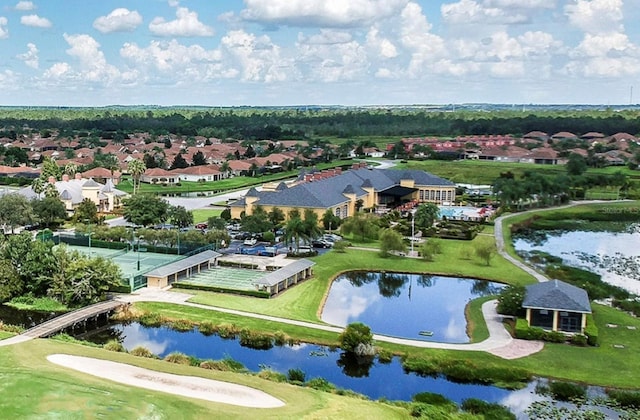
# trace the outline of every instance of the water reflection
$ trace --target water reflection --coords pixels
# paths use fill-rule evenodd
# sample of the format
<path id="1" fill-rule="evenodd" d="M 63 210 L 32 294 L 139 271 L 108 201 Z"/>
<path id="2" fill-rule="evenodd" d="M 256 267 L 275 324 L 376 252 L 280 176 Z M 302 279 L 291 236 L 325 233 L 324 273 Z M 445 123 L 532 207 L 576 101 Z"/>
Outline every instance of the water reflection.
<path id="1" fill-rule="evenodd" d="M 465 307 L 470 300 L 476 297 L 497 294 L 503 286 L 497 283 L 478 280 L 401 273 L 377 272 L 350 272 L 339 277 L 333 282 L 322 313 L 322 320 L 333 325 L 345 326 L 352 322 L 362 322 L 368 325 L 375 333 L 408 338 L 454 343 L 465 343 L 469 341 L 466 331 Z M 433 335 L 420 335 L 427 332 Z"/>

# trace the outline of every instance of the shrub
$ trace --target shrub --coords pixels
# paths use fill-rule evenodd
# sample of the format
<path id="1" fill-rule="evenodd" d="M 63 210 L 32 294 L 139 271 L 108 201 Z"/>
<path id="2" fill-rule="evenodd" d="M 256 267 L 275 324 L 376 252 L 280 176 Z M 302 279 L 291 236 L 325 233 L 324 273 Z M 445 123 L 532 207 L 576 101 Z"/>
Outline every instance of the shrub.
<path id="1" fill-rule="evenodd" d="M 122 344 L 117 340 L 113 339 L 115 340 L 111 340 L 104 344 L 103 348 L 110 351 L 119 352 L 125 352 L 126 350 Z"/>
<path id="2" fill-rule="evenodd" d="M 238 327 L 232 324 L 226 323 L 222 323 L 217 326 L 217 335 L 222 338 L 225 339 L 235 338 L 239 331 Z"/>
<path id="3" fill-rule="evenodd" d="M 403 370 L 408 373 L 409 372 L 413 372 L 421 376 L 425 376 L 436 377 L 439 375 L 440 371 L 439 365 L 436 360 L 431 358 L 427 359 L 410 358 L 402 361 Z"/>
<path id="4" fill-rule="evenodd" d="M 206 336 L 213 335 L 216 331 L 216 326 L 213 322 L 209 321 L 203 321 L 198 324 L 198 331 L 202 334 Z"/>
<path id="5" fill-rule="evenodd" d="M 191 363 L 191 359 L 188 355 L 178 352 L 173 352 L 168 355 L 163 359 L 166 361 L 172 363 L 184 365 L 190 365 Z"/>
<path id="6" fill-rule="evenodd" d="M 610 389 L 606 391 L 609 397 L 615 400 L 620 406 L 625 407 L 629 407 L 640 408 L 640 392 L 635 391 L 631 391 L 617 390 Z"/>
<path id="7" fill-rule="evenodd" d="M 592 314 L 587 314 L 587 324 L 584 333 L 587 337 L 587 341 L 589 345 L 593 346 L 597 346 L 599 343 L 599 336 L 598 329 L 593 318 Z"/>
<path id="8" fill-rule="evenodd" d="M 247 370 L 245 366 L 242 363 L 228 357 L 220 360 L 205 360 L 200 363 L 200 367 L 205 369 L 222 371 L 237 372 L 243 372 Z"/>
<path id="9" fill-rule="evenodd" d="M 274 333 L 274 343 L 279 346 L 282 346 L 287 344 L 291 344 L 293 341 L 290 337 L 283 332 L 282 331 L 278 331 Z"/>
<path id="10" fill-rule="evenodd" d="M 548 342 L 559 343 L 563 343 L 567 341 L 567 337 L 562 333 L 557 331 L 545 331 L 542 337 L 543 340 Z"/>
<path id="11" fill-rule="evenodd" d="M 274 371 L 270 369 L 264 369 L 259 372 L 257 376 L 263 379 L 269 380 L 275 382 L 286 382 L 287 380 L 287 376 L 279 372 Z"/>
<path id="12" fill-rule="evenodd" d="M 373 341 L 373 334 L 368 326 L 360 322 L 356 322 L 348 325 L 340 335 L 339 339 L 341 348 L 347 352 L 355 352 L 360 344 L 371 345 Z"/>
<path id="13" fill-rule="evenodd" d="M 306 375 L 305 372 L 300 369 L 295 368 L 297 369 L 289 369 L 287 373 L 287 377 L 289 382 L 295 382 L 304 383 Z"/>
<path id="14" fill-rule="evenodd" d="M 557 381 L 553 381 L 549 383 L 549 391 L 554 398 L 561 401 L 570 401 L 574 400 L 583 399 L 586 397 L 586 387 L 582 385 L 567 382 Z"/>
<path id="15" fill-rule="evenodd" d="M 377 354 L 378 362 L 383 364 L 387 364 L 391 362 L 394 356 L 394 354 L 388 350 L 384 349 L 377 349 Z"/>
<path id="16" fill-rule="evenodd" d="M 579 346 L 585 346 L 589 343 L 587 343 L 587 337 L 584 335 L 580 334 L 576 334 L 571 337 L 571 344 L 573 344 Z"/>
<path id="17" fill-rule="evenodd" d="M 336 389 L 335 385 L 334 385 L 325 379 L 320 377 L 316 377 L 309 380 L 306 384 L 309 387 L 314 389 L 323 391 L 327 392 L 331 392 L 335 390 Z"/>
<path id="18" fill-rule="evenodd" d="M 515 316 L 521 315 L 523 311 L 522 305 L 525 294 L 525 286 L 511 285 L 504 288 L 500 293 L 498 300 L 497 312 L 501 314 Z"/>
<path id="19" fill-rule="evenodd" d="M 139 323 L 144 326 L 151 327 L 158 327 L 164 324 L 165 320 L 160 314 L 156 313 L 149 312 L 142 315 L 139 319 Z"/>
<path id="20" fill-rule="evenodd" d="M 482 415 L 485 419 L 500 420 L 515 420 L 516 416 L 512 413 L 506 407 L 496 403 L 489 403 L 479 399 L 474 398 L 470 398 L 463 401 L 461 406 L 462 410 L 477 415 Z"/>
<path id="21" fill-rule="evenodd" d="M 184 332 L 192 331 L 194 327 L 194 323 L 192 321 L 183 319 L 179 319 L 170 322 L 169 327 L 175 331 Z"/>
<path id="22" fill-rule="evenodd" d="M 273 339 L 270 335 L 263 334 L 245 329 L 240 331 L 239 338 L 240 345 L 243 346 L 255 349 L 269 349 L 273 347 Z"/>
<path id="23" fill-rule="evenodd" d="M 423 403 L 412 403 L 409 410 L 412 417 L 421 418 L 432 420 L 447 420 L 452 418 L 452 414 L 457 411 L 457 407 L 456 409 L 447 408 L 439 406 L 434 406 Z"/>
<path id="24" fill-rule="evenodd" d="M 518 318 L 516 322 L 515 333 L 515 337 L 519 339 L 530 340 L 541 340 L 545 334 L 544 330 L 538 327 L 530 327 L 525 319 Z"/>
<path id="25" fill-rule="evenodd" d="M 412 401 L 422 403 L 433 405 L 452 405 L 450 404 L 456 405 L 453 401 L 447 398 L 440 394 L 428 392 L 422 392 L 412 396 Z"/>
<path id="26" fill-rule="evenodd" d="M 152 358 L 157 358 L 150 350 L 143 346 L 138 346 L 134 348 L 129 352 L 129 353 L 135 356 L 141 357 Z"/>

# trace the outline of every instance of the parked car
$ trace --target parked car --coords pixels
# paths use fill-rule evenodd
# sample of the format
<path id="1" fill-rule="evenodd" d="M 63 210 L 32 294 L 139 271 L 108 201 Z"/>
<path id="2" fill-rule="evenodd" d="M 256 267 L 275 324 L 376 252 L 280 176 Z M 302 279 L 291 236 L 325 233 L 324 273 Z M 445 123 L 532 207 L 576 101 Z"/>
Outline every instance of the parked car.
<path id="1" fill-rule="evenodd" d="M 248 246 L 253 246 L 257 244 L 257 239 L 253 238 L 249 238 L 244 240 L 243 245 Z"/>
<path id="2" fill-rule="evenodd" d="M 342 236 L 335 234 L 324 234 L 322 238 L 323 239 L 330 242 L 334 243 L 338 241 L 343 239 Z"/>
<path id="3" fill-rule="evenodd" d="M 199 229 L 203 230 L 208 228 L 208 224 L 206 223 L 199 223 L 194 226 L 198 229 Z"/>
<path id="4" fill-rule="evenodd" d="M 311 243 L 314 248 L 331 248 L 333 245 L 333 243 L 327 240 L 321 239 L 319 239 L 312 241 L 312 243 Z"/>

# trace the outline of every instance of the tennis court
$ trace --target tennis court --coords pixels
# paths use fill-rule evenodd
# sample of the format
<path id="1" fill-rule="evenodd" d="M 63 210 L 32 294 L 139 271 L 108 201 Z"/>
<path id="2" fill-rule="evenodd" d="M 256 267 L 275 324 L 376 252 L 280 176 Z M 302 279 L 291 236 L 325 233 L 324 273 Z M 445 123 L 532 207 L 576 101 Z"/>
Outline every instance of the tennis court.
<path id="1" fill-rule="evenodd" d="M 124 278 L 128 278 L 145 273 L 159 266 L 166 265 L 185 257 L 181 255 L 156 253 L 148 252 L 139 252 L 127 251 L 126 249 L 118 250 L 104 248 L 90 247 L 92 248 L 74 245 L 66 245 L 69 250 L 76 250 L 84 254 L 94 257 L 101 256 L 114 262 L 120 267 Z M 139 262 L 139 271 L 138 268 L 138 260 Z"/>
<path id="2" fill-rule="evenodd" d="M 179 283 L 198 285 L 219 287 L 227 289 L 246 290 L 256 290 L 255 281 L 265 276 L 267 272 L 256 270 L 242 269 L 223 267 L 214 267 L 196 274 L 188 278 L 181 279 Z"/>

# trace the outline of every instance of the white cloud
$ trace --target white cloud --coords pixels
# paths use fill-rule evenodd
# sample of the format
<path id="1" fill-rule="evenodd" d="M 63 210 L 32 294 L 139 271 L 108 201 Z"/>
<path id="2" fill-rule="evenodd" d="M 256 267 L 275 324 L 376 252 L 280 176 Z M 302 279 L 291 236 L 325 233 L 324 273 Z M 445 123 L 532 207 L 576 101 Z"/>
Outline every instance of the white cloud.
<path id="1" fill-rule="evenodd" d="M 149 25 L 150 31 L 155 35 L 159 36 L 196 37 L 213 36 L 214 32 L 213 28 L 204 24 L 198 20 L 198 14 L 182 7 L 177 7 L 176 14 L 177 19 L 172 21 L 166 21 L 161 17 L 155 17 Z"/>
<path id="2" fill-rule="evenodd" d="M 567 16 L 571 24 L 587 33 L 595 34 L 604 32 L 623 31 L 622 21 L 623 15 L 622 9 L 623 5 L 622 0 L 578 0 L 571 4 L 566 5 L 564 9 Z"/>
<path id="3" fill-rule="evenodd" d="M 9 37 L 9 31 L 7 27 L 8 21 L 7 17 L 0 16 L 0 39 L 4 39 Z"/>
<path id="4" fill-rule="evenodd" d="M 45 71 L 43 75 L 46 78 L 50 78 L 57 79 L 61 78 L 72 71 L 71 67 L 68 63 L 64 62 L 59 62 L 53 64 L 50 68 Z"/>
<path id="5" fill-rule="evenodd" d="M 347 1 L 307 0 L 244 0 L 246 8 L 239 15 L 246 20 L 270 24 L 294 26 L 329 27 L 354 27 L 368 25 L 389 17 L 396 16 L 410 0 L 351 0 Z"/>
<path id="6" fill-rule="evenodd" d="M 367 46 L 373 50 L 377 57 L 384 59 L 388 59 L 397 57 L 398 53 L 397 49 L 393 43 L 387 38 L 381 38 L 379 35 L 379 30 L 374 27 L 369 30 L 367 34 L 366 39 Z"/>
<path id="7" fill-rule="evenodd" d="M 51 28 L 52 24 L 48 19 L 41 17 L 37 15 L 33 14 L 34 15 L 28 15 L 22 16 L 20 21 L 23 25 L 32 27 L 45 28 Z"/>
<path id="8" fill-rule="evenodd" d="M 128 43 L 124 44 L 120 51 L 120 55 L 138 68 L 146 70 L 148 72 L 159 71 L 165 73 L 164 78 L 167 74 L 181 76 L 188 74 L 191 78 L 195 73 L 200 75 L 196 78 L 201 78 L 208 72 L 205 68 L 218 65 L 221 58 L 219 50 L 206 50 L 202 46 L 198 45 L 185 46 L 174 40 L 167 42 L 152 41 L 147 48 L 143 48 L 134 43 Z"/>
<path id="9" fill-rule="evenodd" d="M 117 8 L 107 15 L 98 17 L 93 23 L 93 27 L 102 33 L 123 32 L 130 32 L 136 29 L 143 21 L 142 16 L 136 11 L 131 11 L 125 8 Z"/>
<path id="10" fill-rule="evenodd" d="M 28 66 L 35 69 L 39 69 L 39 64 L 38 49 L 36 45 L 32 43 L 27 44 L 28 51 L 24 53 L 18 55 L 17 58 L 21 60 Z"/>
<path id="11" fill-rule="evenodd" d="M 221 49 L 225 58 L 225 63 L 233 68 L 238 69 L 240 79 L 244 81 L 250 81 L 255 82 L 262 81 L 267 83 L 287 80 L 287 75 L 291 70 L 292 62 L 281 56 L 281 48 L 272 43 L 269 37 L 265 35 L 259 36 L 240 30 L 235 30 L 227 33 L 221 40 Z"/>
<path id="12" fill-rule="evenodd" d="M 19 1 L 14 7 L 15 10 L 22 11 L 28 11 L 35 10 L 36 8 L 33 2 L 29 1 Z"/>
<path id="13" fill-rule="evenodd" d="M 490 2 L 486 4 L 473 0 L 461 0 L 456 3 L 443 4 L 441 7 L 442 18 L 448 23 L 453 24 L 464 24 L 464 25 L 481 23 L 486 24 L 510 24 L 525 23 L 530 20 L 529 15 L 523 11 L 521 7 L 516 8 L 506 7 L 492 7 Z"/>
<path id="14" fill-rule="evenodd" d="M 443 39 L 438 36 L 430 33 L 432 26 L 427 20 L 420 6 L 414 3 L 409 3 L 404 9 L 401 14 L 400 42 L 409 52 L 411 57 L 408 67 L 408 75 L 412 77 L 418 77 L 426 72 L 432 65 L 435 60 L 443 57 L 446 53 L 445 47 Z"/>

